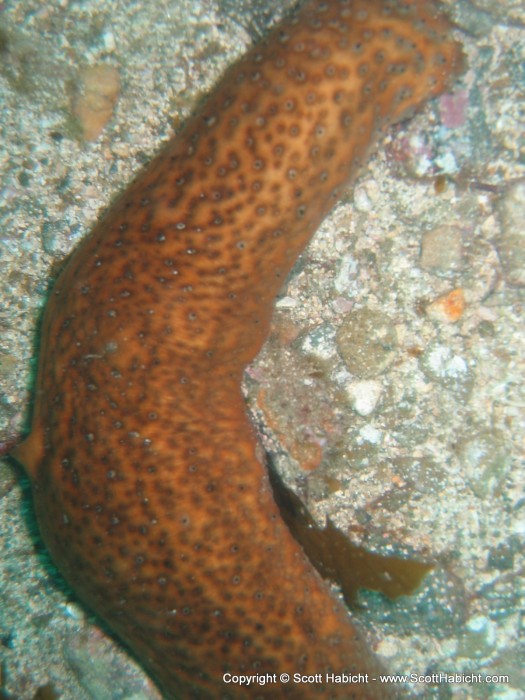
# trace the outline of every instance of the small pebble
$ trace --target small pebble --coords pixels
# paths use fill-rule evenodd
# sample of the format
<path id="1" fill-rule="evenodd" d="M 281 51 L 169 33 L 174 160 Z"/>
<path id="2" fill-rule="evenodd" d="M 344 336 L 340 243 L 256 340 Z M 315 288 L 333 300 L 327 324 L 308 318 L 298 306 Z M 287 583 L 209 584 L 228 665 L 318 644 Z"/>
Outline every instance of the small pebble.
<path id="1" fill-rule="evenodd" d="M 303 340 L 302 345 L 303 350 L 307 355 L 311 355 L 321 360 L 329 360 L 334 354 L 334 333 L 332 328 L 326 325 L 322 325 L 315 328 L 307 334 Z"/>
<path id="2" fill-rule="evenodd" d="M 361 428 L 359 432 L 359 436 L 362 441 L 375 445 L 381 444 L 383 440 L 383 432 L 380 430 L 369 424 L 367 424 Z"/>
<path id="3" fill-rule="evenodd" d="M 500 202 L 498 210 L 502 227 L 502 234 L 496 243 L 506 281 L 510 284 L 521 287 L 525 286 L 525 230 L 524 226 L 525 216 L 525 182 L 520 181 L 509 188 Z"/>
<path id="4" fill-rule="evenodd" d="M 468 395 L 472 387 L 473 377 L 468 364 L 462 356 L 455 354 L 451 348 L 445 345 L 435 344 L 429 347 L 420 358 L 420 364 L 423 371 L 428 378 L 437 382 L 448 389 L 457 394 L 459 398 L 465 399 Z"/>
<path id="5" fill-rule="evenodd" d="M 495 645 L 495 625 L 486 617 L 480 615 L 470 619 L 465 626 L 466 630 L 463 638 L 460 642 L 457 655 L 472 658 L 488 655 Z"/>
<path id="6" fill-rule="evenodd" d="M 334 284 L 336 291 L 340 294 L 344 294 L 348 296 L 354 296 L 357 292 L 358 287 L 357 282 L 359 267 L 358 261 L 354 256 L 352 252 L 347 254 L 343 255 L 338 265 L 338 269 L 335 277 Z"/>
<path id="7" fill-rule="evenodd" d="M 440 296 L 429 304 L 426 308 L 427 316 L 433 320 L 440 322 L 451 323 L 455 323 L 462 317 L 465 306 L 465 297 L 462 289 L 458 288 L 453 290 L 447 294 Z"/>
<path id="8" fill-rule="evenodd" d="M 439 106 L 442 124 L 448 128 L 457 128 L 465 125 L 467 114 L 467 110 L 469 103 L 468 94 L 468 90 L 459 90 L 454 93 L 447 93 L 441 96 L 439 100 Z"/>
<path id="9" fill-rule="evenodd" d="M 79 121 L 85 141 L 95 140 L 101 134 L 104 128 L 113 115 L 114 110 L 120 91 L 120 76 L 117 68 L 110 65 L 100 64 L 85 68 L 80 73 L 78 85 L 78 90 L 73 103 L 73 112 Z"/>
<path id="10" fill-rule="evenodd" d="M 375 409 L 381 396 L 383 388 L 381 382 L 374 380 L 363 380 L 353 382 L 348 386 L 347 391 L 350 398 L 350 402 L 352 407 L 355 412 L 364 417 L 370 415 Z"/>
<path id="11" fill-rule="evenodd" d="M 509 446 L 503 434 L 499 431 L 483 427 L 475 431 L 471 431 L 458 445 L 458 452 L 461 460 L 462 468 L 472 490 L 478 497 L 483 498 L 495 495 L 503 486 L 510 469 L 511 461 Z"/>
<path id="12" fill-rule="evenodd" d="M 105 50 L 110 53 L 113 53 L 116 49 L 116 42 L 114 34 L 111 30 L 108 30 L 103 33 L 102 38 L 104 45 Z"/>
<path id="13" fill-rule="evenodd" d="M 438 273 L 445 274 L 460 269 L 462 265 L 463 244 L 461 230 L 455 226 L 440 226 L 424 234 L 421 242 L 420 265 L 424 269 Z"/>
<path id="14" fill-rule="evenodd" d="M 395 359 L 397 347 L 397 337 L 394 324 L 388 316 L 381 312 L 365 308 L 353 311 L 346 316 L 337 333 L 336 340 L 338 350 L 347 368 L 353 375 L 365 379 L 376 377 L 386 370 Z"/>

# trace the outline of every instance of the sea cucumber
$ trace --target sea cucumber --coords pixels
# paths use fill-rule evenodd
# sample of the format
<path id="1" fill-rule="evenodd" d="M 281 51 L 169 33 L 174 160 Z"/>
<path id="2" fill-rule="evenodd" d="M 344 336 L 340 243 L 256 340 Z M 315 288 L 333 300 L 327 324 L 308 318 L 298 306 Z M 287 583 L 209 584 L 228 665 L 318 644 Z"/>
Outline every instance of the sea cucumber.
<path id="1" fill-rule="evenodd" d="M 227 71 L 209 98 L 122 195 L 72 255 L 56 282 L 44 315 L 31 434 L 14 452 L 32 479 L 35 508 L 42 535 L 57 565 L 78 595 L 110 625 L 150 672 L 167 698 L 392 697 L 395 689 L 379 683 L 333 684 L 325 682 L 324 672 L 377 674 L 381 666 L 361 638 L 347 612 L 312 567 L 279 515 L 239 389 L 244 368 L 257 354 L 267 335 L 274 299 L 294 261 L 356 172 L 383 127 L 408 115 L 427 98 L 443 91 L 461 66 L 461 49 L 448 36 L 449 24 L 427 0 L 313 0 L 290 16 Z M 277 682 L 249 688 L 224 682 L 224 674 L 277 674 Z M 323 683 L 279 683 L 280 673 L 322 674 Z"/>

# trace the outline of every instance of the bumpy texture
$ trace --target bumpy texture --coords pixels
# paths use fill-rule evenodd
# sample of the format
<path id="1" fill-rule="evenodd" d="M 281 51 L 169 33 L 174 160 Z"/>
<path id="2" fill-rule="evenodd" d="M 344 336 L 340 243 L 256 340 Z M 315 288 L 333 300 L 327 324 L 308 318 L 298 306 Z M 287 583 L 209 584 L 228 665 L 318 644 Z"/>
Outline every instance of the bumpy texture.
<path id="1" fill-rule="evenodd" d="M 276 684 L 247 688 L 223 683 L 223 673 L 272 673 L 377 672 L 379 666 L 356 632 L 344 607 L 335 600 L 289 533 L 276 508 L 239 387 L 244 367 L 256 356 L 267 333 L 275 295 L 301 250 L 355 173 L 381 128 L 407 115 L 425 99 L 444 90 L 462 60 L 459 47 L 446 36 L 448 25 L 430 4 L 417 0 L 317 0 L 308 4 L 274 30 L 228 71 L 207 102 L 118 200 L 71 257 L 55 285 L 44 318 L 32 432 L 15 453 L 32 477 L 36 510 L 44 539 L 61 571 L 83 600 L 106 620 L 143 663 L 169 698 L 390 697 L 394 690 L 376 683 L 356 685 Z"/>

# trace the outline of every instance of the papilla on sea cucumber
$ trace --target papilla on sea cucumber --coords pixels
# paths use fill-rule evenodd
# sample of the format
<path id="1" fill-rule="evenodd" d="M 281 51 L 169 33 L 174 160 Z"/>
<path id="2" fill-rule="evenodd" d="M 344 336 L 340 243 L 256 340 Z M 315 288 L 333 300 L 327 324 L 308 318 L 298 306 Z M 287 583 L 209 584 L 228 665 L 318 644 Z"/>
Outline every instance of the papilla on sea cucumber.
<path id="1" fill-rule="evenodd" d="M 249 688 L 224 682 L 224 674 L 285 673 L 378 673 L 381 667 L 360 636 L 343 605 L 333 597 L 288 530 L 277 509 L 239 388 L 244 368 L 256 356 L 267 334 L 275 297 L 296 258 L 359 168 L 381 131 L 445 89 L 461 67 L 461 48 L 448 36 L 449 24 L 427 0 L 314 0 L 296 11 L 228 70 L 208 99 L 112 206 L 73 254 L 54 285 L 43 319 L 40 356 L 31 433 L 14 454 L 31 476 L 37 516 L 45 543 L 64 576 L 85 603 L 99 614 L 138 657 L 168 698 L 350 698 L 395 697 L 395 688 L 379 684 L 279 683 Z"/>

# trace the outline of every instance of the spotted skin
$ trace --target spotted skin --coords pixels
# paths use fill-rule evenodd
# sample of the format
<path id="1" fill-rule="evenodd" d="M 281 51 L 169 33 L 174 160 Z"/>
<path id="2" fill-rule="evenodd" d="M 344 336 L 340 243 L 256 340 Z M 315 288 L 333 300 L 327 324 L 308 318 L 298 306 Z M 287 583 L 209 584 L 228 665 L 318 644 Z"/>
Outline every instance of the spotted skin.
<path id="1" fill-rule="evenodd" d="M 44 540 L 58 566 L 80 597 L 110 625 L 154 677 L 166 698 L 394 698 L 395 689 L 377 684 L 269 684 L 248 688 L 223 682 L 223 674 L 358 672 L 376 674 L 381 667 L 358 633 L 345 608 L 332 596 L 290 535 L 276 508 L 239 387 L 244 368 L 257 354 L 266 337 L 276 294 L 298 255 L 354 175 L 383 127 L 406 116 L 426 99 L 443 91 L 461 65 L 461 50 L 447 35 L 448 23 L 425 0 L 317 0 L 303 6 L 229 69 L 209 98 L 122 195 L 73 254 L 56 283 L 45 313 L 31 436 L 14 452 L 32 478 L 35 507 Z"/>

